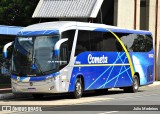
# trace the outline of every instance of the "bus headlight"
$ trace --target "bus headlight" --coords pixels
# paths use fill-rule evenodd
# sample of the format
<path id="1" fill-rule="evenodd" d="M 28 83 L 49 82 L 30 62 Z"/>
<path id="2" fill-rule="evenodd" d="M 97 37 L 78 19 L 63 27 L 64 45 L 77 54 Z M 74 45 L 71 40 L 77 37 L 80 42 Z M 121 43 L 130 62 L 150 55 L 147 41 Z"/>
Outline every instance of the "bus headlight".
<path id="1" fill-rule="evenodd" d="M 53 77 L 47 77 L 46 80 L 48 83 L 53 82 Z"/>

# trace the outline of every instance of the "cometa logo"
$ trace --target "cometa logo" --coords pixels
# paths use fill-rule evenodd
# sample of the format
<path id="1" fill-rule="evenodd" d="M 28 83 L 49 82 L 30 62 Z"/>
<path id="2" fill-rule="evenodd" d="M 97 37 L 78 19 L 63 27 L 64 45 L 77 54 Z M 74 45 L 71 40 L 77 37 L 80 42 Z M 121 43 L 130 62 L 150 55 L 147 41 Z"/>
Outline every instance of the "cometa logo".
<path id="1" fill-rule="evenodd" d="M 108 62 L 108 57 L 103 55 L 104 56 L 99 57 L 95 57 L 90 54 L 88 56 L 88 63 L 91 64 L 107 64 Z"/>

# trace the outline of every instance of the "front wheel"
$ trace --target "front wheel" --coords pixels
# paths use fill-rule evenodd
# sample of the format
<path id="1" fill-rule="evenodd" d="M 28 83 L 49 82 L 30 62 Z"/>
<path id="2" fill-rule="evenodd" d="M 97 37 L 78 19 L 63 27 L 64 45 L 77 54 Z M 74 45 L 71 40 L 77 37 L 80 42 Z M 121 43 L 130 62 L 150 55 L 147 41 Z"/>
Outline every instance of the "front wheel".
<path id="1" fill-rule="evenodd" d="M 82 82 L 80 78 L 77 78 L 76 81 L 74 93 L 74 98 L 77 99 L 82 97 L 83 89 Z"/>
<path id="2" fill-rule="evenodd" d="M 137 75 L 135 75 L 133 79 L 133 85 L 130 87 L 124 88 L 124 91 L 127 92 L 135 93 L 138 92 L 140 84 L 139 83 L 140 81 Z"/>

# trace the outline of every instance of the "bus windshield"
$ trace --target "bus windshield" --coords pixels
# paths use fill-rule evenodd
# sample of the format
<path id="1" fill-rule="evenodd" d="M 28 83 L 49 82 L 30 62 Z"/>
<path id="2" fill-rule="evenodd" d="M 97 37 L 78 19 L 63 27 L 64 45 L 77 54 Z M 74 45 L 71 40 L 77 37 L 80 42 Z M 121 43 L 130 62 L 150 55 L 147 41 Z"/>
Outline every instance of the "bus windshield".
<path id="1" fill-rule="evenodd" d="M 33 76 L 44 75 L 51 72 L 56 72 L 58 69 L 58 63 L 54 62 L 51 63 L 50 61 L 57 61 L 58 57 L 57 58 L 54 54 L 54 47 L 56 43 L 59 39 L 59 35 L 53 35 L 51 36 L 45 36 L 21 37 L 20 36 L 16 38 L 14 46 L 14 49 L 12 59 L 12 73 L 23 76 Z"/>

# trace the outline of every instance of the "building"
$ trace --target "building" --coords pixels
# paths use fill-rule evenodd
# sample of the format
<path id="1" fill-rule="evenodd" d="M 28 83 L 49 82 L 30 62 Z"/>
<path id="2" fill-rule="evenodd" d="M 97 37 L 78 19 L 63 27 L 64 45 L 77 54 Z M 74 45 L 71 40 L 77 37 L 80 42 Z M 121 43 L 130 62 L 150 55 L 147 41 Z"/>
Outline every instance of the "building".
<path id="1" fill-rule="evenodd" d="M 112 25 L 124 28 L 142 30 L 148 30 L 152 32 L 153 33 L 155 48 L 155 55 L 156 59 L 155 62 L 156 80 L 160 80 L 160 58 L 160 48 L 160 17 L 160 0 L 40 0 L 34 12 L 32 17 L 35 18 L 56 18 L 60 20 L 70 20 L 91 22 L 109 24 L 107 25 Z"/>
<path id="2" fill-rule="evenodd" d="M 19 30 L 23 28 L 22 27 L 12 26 L 0 25 L 0 50 L 2 53 L 3 47 L 3 46 L 9 42 L 14 41 L 14 39 Z M 0 57 L 1 60 L 3 57 L 1 52 Z"/>
<path id="3" fill-rule="evenodd" d="M 0 25 L 0 53 L 1 51 L 0 56 L 0 88 L 7 88 L 11 86 L 10 80 L 10 76 L 8 76 L 6 75 L 10 72 L 9 71 L 7 68 L 8 64 L 5 63 L 7 63 L 2 54 L 2 52 L 4 45 L 8 43 L 9 42 L 15 41 L 14 40 L 16 35 L 21 28 L 22 30 L 22 27 L 11 26 L 1 25 Z"/>

